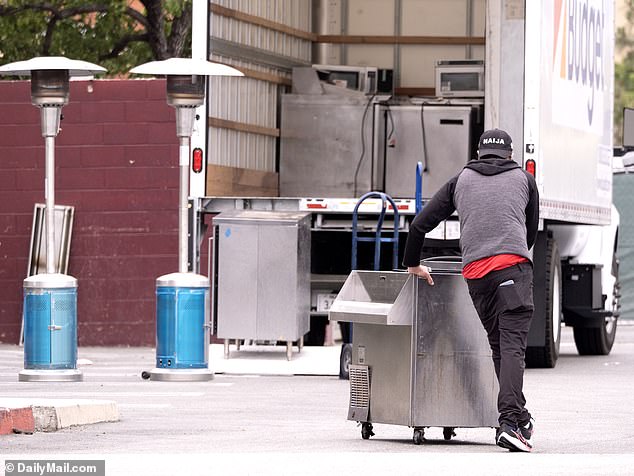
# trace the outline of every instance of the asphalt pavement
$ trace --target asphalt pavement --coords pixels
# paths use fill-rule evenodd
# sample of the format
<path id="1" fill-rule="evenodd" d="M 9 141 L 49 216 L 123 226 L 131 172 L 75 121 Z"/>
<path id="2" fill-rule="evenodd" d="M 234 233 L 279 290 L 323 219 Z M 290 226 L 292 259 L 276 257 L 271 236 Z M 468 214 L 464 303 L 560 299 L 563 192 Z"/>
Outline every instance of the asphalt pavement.
<path id="1" fill-rule="evenodd" d="M 150 348 L 79 348 L 79 355 L 84 382 L 17 382 L 24 352 L 19 346 L 0 345 L 0 407 L 2 398 L 114 401 L 119 413 L 119 421 L 61 428 L 57 431 L 0 436 L 0 460 L 27 459 L 105 459 L 107 475 L 288 474 L 399 474 L 516 474 L 634 475 L 634 325 L 620 325 L 613 351 L 609 356 L 578 357 L 570 329 L 564 328 L 559 362 L 555 369 L 527 369 L 525 380 L 525 396 L 536 420 L 535 449 L 532 454 L 510 453 L 494 445 L 494 432 L 491 428 L 456 429 L 456 437 L 445 442 L 441 428 L 426 429 L 426 442 L 420 446 L 412 443 L 412 429 L 403 426 L 374 424 L 375 437 L 363 441 L 358 424 L 346 420 L 349 395 L 349 383 L 338 378 L 332 364 L 338 361 L 339 347 L 305 348 L 288 363 L 283 345 L 274 349 L 243 348 L 226 361 L 214 350 L 209 363 L 216 375 L 210 382 L 160 382 L 141 379 L 141 372 L 153 368 L 154 350 Z"/>

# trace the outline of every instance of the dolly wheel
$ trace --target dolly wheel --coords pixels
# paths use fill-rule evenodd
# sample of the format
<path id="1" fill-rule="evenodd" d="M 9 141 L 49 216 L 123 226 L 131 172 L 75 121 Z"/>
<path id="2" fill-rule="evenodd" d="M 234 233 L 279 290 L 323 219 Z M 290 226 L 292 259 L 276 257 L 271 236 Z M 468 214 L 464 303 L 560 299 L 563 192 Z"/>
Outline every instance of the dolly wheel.
<path id="1" fill-rule="evenodd" d="M 424 428 L 415 428 L 413 434 L 413 441 L 416 445 L 420 445 L 421 444 L 425 441 L 424 432 Z"/>
<path id="2" fill-rule="evenodd" d="M 367 423 L 362 423 L 361 430 L 361 435 L 364 440 L 366 440 L 375 435 L 373 431 L 373 425 L 370 423 L 365 422 Z"/>
<path id="3" fill-rule="evenodd" d="M 455 428 L 450 427 L 447 427 L 443 428 L 443 436 L 445 440 L 449 441 L 451 438 L 456 436 L 455 429 Z"/>

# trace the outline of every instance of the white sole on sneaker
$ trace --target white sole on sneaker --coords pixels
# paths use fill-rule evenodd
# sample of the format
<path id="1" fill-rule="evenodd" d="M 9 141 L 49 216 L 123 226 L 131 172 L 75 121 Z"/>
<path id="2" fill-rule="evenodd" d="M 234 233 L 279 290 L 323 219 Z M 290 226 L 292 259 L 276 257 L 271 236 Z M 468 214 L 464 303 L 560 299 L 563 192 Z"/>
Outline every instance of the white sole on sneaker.
<path id="1" fill-rule="evenodd" d="M 511 433 L 506 432 L 502 432 L 498 437 L 497 441 L 497 445 L 506 449 L 513 451 L 530 452 L 532 451 L 532 447 L 529 442 L 524 439 L 521 435 L 515 435 Z"/>

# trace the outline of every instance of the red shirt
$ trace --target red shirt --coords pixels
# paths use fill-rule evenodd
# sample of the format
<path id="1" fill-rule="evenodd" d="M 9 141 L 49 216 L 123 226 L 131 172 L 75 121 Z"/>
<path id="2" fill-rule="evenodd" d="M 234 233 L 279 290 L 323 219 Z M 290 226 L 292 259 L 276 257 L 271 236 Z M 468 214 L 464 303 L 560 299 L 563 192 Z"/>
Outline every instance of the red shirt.
<path id="1" fill-rule="evenodd" d="M 500 254 L 474 261 L 466 265 L 463 269 L 462 273 L 465 279 L 477 279 L 486 275 L 492 271 L 504 269 L 519 263 L 526 262 L 529 260 L 522 256 L 511 254 Z"/>

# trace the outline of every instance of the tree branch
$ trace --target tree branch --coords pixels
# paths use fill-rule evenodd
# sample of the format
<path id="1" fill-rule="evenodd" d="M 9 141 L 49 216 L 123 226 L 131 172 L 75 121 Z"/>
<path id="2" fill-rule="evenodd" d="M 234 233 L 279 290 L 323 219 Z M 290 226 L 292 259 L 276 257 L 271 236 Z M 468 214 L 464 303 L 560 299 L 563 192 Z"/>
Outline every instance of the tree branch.
<path id="1" fill-rule="evenodd" d="M 18 7 L 0 7 L 0 16 L 7 16 L 29 10 L 48 12 L 58 17 L 58 19 L 63 19 L 74 16 L 88 13 L 107 12 L 109 8 L 100 3 L 96 3 L 84 4 L 80 6 L 71 7 L 59 9 L 57 6 L 51 3 L 40 2 L 36 3 L 25 3 Z"/>
<path id="2" fill-rule="evenodd" d="M 50 50 L 52 43 L 52 39 L 55 27 L 57 23 L 58 19 L 57 14 L 53 13 L 50 19 L 47 23 L 45 37 L 44 35 L 44 40 L 42 46 L 42 52 L 44 56 L 50 56 Z"/>
<path id="3" fill-rule="evenodd" d="M 45 11 L 56 14 L 59 14 L 59 12 L 55 7 L 55 6 L 49 3 L 35 3 L 31 4 L 27 3 L 17 7 L 0 7 L 0 16 L 7 16 L 29 10 Z"/>
<path id="4" fill-rule="evenodd" d="M 26 10 L 36 10 L 49 11 L 51 12 L 56 11 L 55 7 L 49 3 L 26 3 L 17 7 L 10 7 L 8 6 L 0 7 L 0 15 L 12 15 L 16 13 L 22 12 Z"/>
<path id="5" fill-rule="evenodd" d="M 26 9 L 23 7 L 16 7 L 0 6 L 0 16 L 9 16 L 20 12 Z"/>
<path id="6" fill-rule="evenodd" d="M 146 10 L 146 16 L 148 23 L 147 31 L 149 36 L 148 41 L 152 49 L 154 57 L 158 60 L 163 60 L 169 58 L 165 33 L 165 25 L 164 12 L 162 6 L 162 2 L 159 0 L 140 0 Z"/>
<path id="7" fill-rule="evenodd" d="M 100 61 L 114 58 L 118 57 L 121 52 L 131 43 L 136 42 L 148 42 L 148 33 L 141 33 L 143 34 L 127 35 L 118 40 L 109 53 L 99 56 Z"/>
<path id="8" fill-rule="evenodd" d="M 171 56 L 176 57 L 181 57 L 187 38 L 187 34 L 192 23 L 192 5 L 188 4 L 183 10 L 181 16 L 173 18 L 172 27 L 168 43 L 168 50 Z"/>
<path id="9" fill-rule="evenodd" d="M 140 12 L 139 11 L 129 7 L 127 7 L 125 11 L 125 15 L 126 14 L 133 19 L 143 26 L 146 30 L 148 29 L 149 25 L 147 18 Z"/>
<path id="10" fill-rule="evenodd" d="M 101 13 L 108 12 L 109 8 L 100 4 L 89 4 L 85 5 L 63 9 L 60 13 L 60 17 L 65 19 L 73 16 L 91 13 Z"/>

